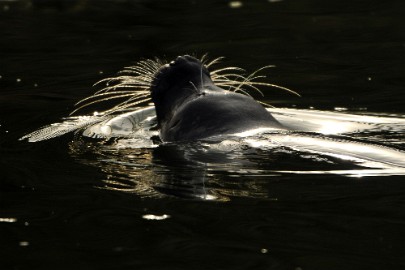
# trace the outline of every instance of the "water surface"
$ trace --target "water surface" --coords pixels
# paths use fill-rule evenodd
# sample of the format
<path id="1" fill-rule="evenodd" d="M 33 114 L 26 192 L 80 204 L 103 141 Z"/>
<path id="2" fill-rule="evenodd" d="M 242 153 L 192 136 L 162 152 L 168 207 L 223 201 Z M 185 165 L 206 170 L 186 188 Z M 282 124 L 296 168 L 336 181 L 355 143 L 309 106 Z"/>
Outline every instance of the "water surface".
<path id="1" fill-rule="evenodd" d="M 356 176 L 337 172 L 364 170 L 362 164 L 316 153 L 305 153 L 287 148 L 257 148 L 245 143 L 216 144 L 208 150 L 205 144 L 128 148 L 118 148 L 113 145 L 66 136 L 38 143 L 18 141 L 21 136 L 41 126 L 59 121 L 71 111 L 75 102 L 95 91 L 90 85 L 101 79 L 110 76 L 137 60 L 156 56 L 170 58 L 187 53 L 227 56 L 224 64 L 240 66 L 250 71 L 269 64 L 278 66 L 269 72 L 268 81 L 297 90 L 303 97 L 298 98 L 276 90 L 266 89 L 264 100 L 280 108 L 298 109 L 300 113 L 317 110 L 389 118 L 403 118 L 405 105 L 403 96 L 405 52 L 404 5 L 402 1 L 296 1 L 290 0 L 278 1 L 242 2 L 242 8 L 231 8 L 228 1 L 172 1 L 166 4 L 155 1 L 90 1 L 60 2 L 28 1 L 0 1 L 0 155 L 0 269 L 327 269 L 401 269 L 405 267 L 403 240 L 404 236 L 405 190 L 404 175 L 393 173 Z M 351 139 L 404 151 L 404 134 L 401 128 L 386 129 L 381 125 L 375 129 L 345 134 Z"/>

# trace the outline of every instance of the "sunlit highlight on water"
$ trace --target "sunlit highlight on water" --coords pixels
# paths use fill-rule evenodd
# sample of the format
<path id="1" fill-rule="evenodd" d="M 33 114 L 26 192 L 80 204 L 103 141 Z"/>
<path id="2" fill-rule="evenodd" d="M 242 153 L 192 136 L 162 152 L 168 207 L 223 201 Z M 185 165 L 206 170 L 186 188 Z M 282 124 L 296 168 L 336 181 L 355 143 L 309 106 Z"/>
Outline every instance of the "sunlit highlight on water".
<path id="1" fill-rule="evenodd" d="M 344 133 L 345 131 L 350 130 L 350 123 L 341 122 L 333 121 L 321 121 L 317 122 L 319 123 L 321 127 L 318 131 L 320 133 L 328 135 Z"/>
<path id="2" fill-rule="evenodd" d="M 0 218 L 0 222 L 9 223 L 13 223 L 17 222 L 17 219 L 15 218 Z"/>
<path id="3" fill-rule="evenodd" d="M 239 8 L 243 6 L 243 3 L 240 1 L 231 1 L 229 4 L 230 8 Z"/>
<path id="4" fill-rule="evenodd" d="M 147 215 L 143 215 L 142 218 L 148 220 L 154 220 L 158 221 L 163 220 L 170 218 L 170 215 L 164 214 L 165 215 L 161 215 L 145 214 Z"/>
<path id="5" fill-rule="evenodd" d="M 401 169 L 393 168 L 382 168 L 378 169 L 370 169 L 348 170 L 323 170 L 325 171 L 319 170 L 305 171 L 295 170 L 287 171 L 289 170 L 282 171 L 278 171 L 276 172 L 290 174 L 315 175 L 321 175 L 332 174 L 345 176 L 349 177 L 360 178 L 368 176 L 384 176 L 401 175 L 405 175 L 405 170 Z"/>
<path id="6" fill-rule="evenodd" d="M 159 134 L 152 128 L 156 123 L 153 106 L 137 111 L 123 114 L 105 122 L 88 128 L 82 135 L 99 138 L 107 135 L 118 138 L 112 143 L 103 144 L 76 141 L 71 144 L 72 153 L 80 159 L 82 150 L 93 152 L 96 156 L 85 161 L 102 169 L 108 176 L 102 188 L 117 191 L 139 194 L 144 197 L 177 196 L 190 199 L 228 201 L 235 197 L 257 197 L 275 200 L 266 187 L 268 181 L 272 179 L 281 179 L 292 174 L 300 175 L 338 175 L 346 177 L 362 178 L 373 176 L 405 175 L 405 153 L 395 148 L 383 146 L 367 141 L 373 132 L 385 132 L 403 134 L 405 129 L 405 118 L 399 114 L 394 117 L 384 117 L 312 110 L 282 109 L 270 108 L 269 111 L 286 129 L 259 128 L 227 136 L 223 135 L 199 142 L 174 144 L 156 144 L 150 138 Z M 144 215 L 143 219 L 154 220 L 163 220 L 169 216 Z M 364 134 L 365 140 L 354 139 L 353 134 Z M 226 175 L 228 182 L 219 179 L 222 174 Z M 396 142 L 401 145 L 400 141 L 390 142 L 391 146 Z M 156 156 L 156 151 L 165 154 Z M 303 160 L 306 166 L 300 165 Z M 264 167 L 260 164 L 269 164 Z M 262 184 L 261 179 L 266 179 Z"/>
<path id="7" fill-rule="evenodd" d="M 20 241 L 19 244 L 19 246 L 24 247 L 25 247 L 29 246 L 29 242 L 27 241 Z"/>

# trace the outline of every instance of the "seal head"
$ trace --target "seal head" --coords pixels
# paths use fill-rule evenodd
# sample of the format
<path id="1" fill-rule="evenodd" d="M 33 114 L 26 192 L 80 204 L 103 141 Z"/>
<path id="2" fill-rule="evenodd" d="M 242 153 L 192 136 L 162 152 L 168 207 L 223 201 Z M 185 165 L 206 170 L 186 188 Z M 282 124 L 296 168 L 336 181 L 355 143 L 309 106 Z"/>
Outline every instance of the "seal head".
<path id="1" fill-rule="evenodd" d="M 152 100 L 154 103 L 160 132 L 160 136 L 163 141 L 190 141 L 218 135 L 237 133 L 251 129 L 263 127 L 282 128 L 281 124 L 276 121 L 265 108 L 249 96 L 225 90 L 215 85 L 211 79 L 210 73 L 200 61 L 193 57 L 186 55 L 177 57 L 174 61 L 161 67 L 156 73 L 152 82 L 151 91 Z"/>

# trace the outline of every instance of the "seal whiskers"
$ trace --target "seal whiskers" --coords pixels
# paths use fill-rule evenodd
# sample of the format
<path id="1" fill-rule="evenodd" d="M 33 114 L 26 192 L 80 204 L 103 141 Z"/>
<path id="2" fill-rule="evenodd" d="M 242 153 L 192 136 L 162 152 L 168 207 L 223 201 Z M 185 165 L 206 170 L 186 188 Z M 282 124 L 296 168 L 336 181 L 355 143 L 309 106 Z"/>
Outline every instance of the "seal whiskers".
<path id="1" fill-rule="evenodd" d="M 128 66 L 118 73 L 120 76 L 107 78 L 95 83 L 95 86 L 105 82 L 106 86 L 92 95 L 81 100 L 75 104 L 76 108 L 72 111 L 71 115 L 84 108 L 94 104 L 116 99 L 128 98 L 129 99 L 119 103 L 107 110 L 100 112 L 100 114 L 112 114 L 127 110 L 138 106 L 151 100 L 149 96 L 151 84 L 157 71 L 169 62 L 158 58 L 141 60 L 132 66 Z M 244 77 L 245 70 L 239 67 L 233 67 L 233 66 L 210 70 L 211 78 L 215 85 L 222 87 L 226 90 L 243 93 L 249 96 L 248 89 L 252 89 L 257 92 L 262 96 L 264 96 L 262 92 L 258 87 L 260 86 L 276 88 L 287 91 L 291 93 L 300 96 L 297 92 L 282 86 L 260 81 L 257 79 L 263 79 L 267 76 L 262 75 L 258 76 L 257 74 L 267 68 L 274 67 L 272 64 L 258 69 Z M 201 57 L 201 61 L 207 69 L 220 63 L 225 57 L 218 57 L 208 61 L 207 53 Z M 202 65 L 200 71 L 200 82 L 203 87 L 204 82 L 202 76 Z"/>
<path id="2" fill-rule="evenodd" d="M 175 64 L 180 60 L 170 62 L 158 58 L 141 60 L 130 66 L 126 67 L 115 77 L 111 77 L 103 79 L 94 84 L 94 86 L 103 85 L 105 86 L 91 95 L 77 102 L 74 109 L 70 115 L 73 115 L 85 108 L 89 108 L 102 103 L 117 101 L 111 107 L 103 110 L 97 109 L 97 113 L 83 117 L 79 116 L 71 116 L 67 118 L 62 122 L 46 126 L 23 137 L 33 141 L 37 141 L 59 136 L 69 132 L 76 131 L 102 122 L 129 111 L 137 111 L 153 100 L 152 89 L 156 88 L 156 78 L 161 73 L 174 68 L 170 65 Z M 251 74 L 245 75 L 245 70 L 239 67 L 229 66 L 231 67 L 215 68 L 225 57 L 218 57 L 210 60 L 206 54 L 199 59 L 189 56 L 182 56 L 177 59 L 183 59 L 187 63 L 193 63 L 196 68 L 198 67 L 198 79 L 191 75 L 189 82 L 195 95 L 200 97 L 202 93 L 215 91 L 218 95 L 229 91 L 229 93 L 240 93 L 250 97 L 249 91 L 252 90 L 257 92 L 263 96 L 263 92 L 258 87 L 270 87 L 280 89 L 298 95 L 295 91 L 284 87 L 261 81 L 266 77 L 257 73 L 274 66 L 266 66 L 258 69 Z M 227 98 L 234 97 L 239 100 L 244 98 L 238 96 L 226 95 Z M 254 101 L 263 105 L 270 106 L 259 101 Z M 234 111 L 238 114 L 243 112 Z M 185 72 L 192 71 L 186 69 Z M 252 103 L 249 99 L 247 103 Z M 225 103 L 225 107 L 230 105 Z M 270 115 L 266 111 L 265 115 Z M 208 99 L 212 98 L 212 94 Z M 182 86 L 178 89 L 181 90 Z"/>

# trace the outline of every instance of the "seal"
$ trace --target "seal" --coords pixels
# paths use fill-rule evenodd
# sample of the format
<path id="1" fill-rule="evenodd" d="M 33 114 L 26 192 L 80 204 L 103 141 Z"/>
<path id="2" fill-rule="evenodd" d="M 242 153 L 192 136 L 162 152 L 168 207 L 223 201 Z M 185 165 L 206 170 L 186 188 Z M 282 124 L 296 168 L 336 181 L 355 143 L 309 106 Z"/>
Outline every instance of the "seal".
<path id="1" fill-rule="evenodd" d="M 161 139 L 166 142 L 177 141 L 191 141 L 219 135 L 232 134 L 258 128 L 273 128 L 282 129 L 283 127 L 262 105 L 249 96 L 222 89 L 212 82 L 210 73 L 200 60 L 188 55 L 184 55 L 165 65 L 156 72 L 150 88 L 152 100 L 155 107 Z"/>
<path id="2" fill-rule="evenodd" d="M 249 90 L 254 90 L 260 93 L 259 86 L 277 88 L 300 96 L 288 88 L 256 80 L 266 76 L 256 75 L 264 69 L 275 66 L 265 66 L 246 76 L 242 68 L 229 66 L 217 69 L 211 67 L 223 60 L 222 56 L 209 61 L 206 54 L 199 59 L 188 55 L 183 55 L 170 62 L 158 58 L 141 60 L 130 66 L 126 67 L 115 77 L 106 78 L 96 83 L 105 85 L 102 89 L 76 103 L 71 115 L 62 122 L 45 126 L 22 137 L 32 142 L 45 140 L 81 130 L 85 137 L 104 139 L 134 136 L 140 128 L 153 126 L 155 114 L 160 137 L 163 142 L 184 141 L 192 141 L 219 135 L 225 135 L 237 133 L 259 128 L 272 128 L 280 129 L 284 127 L 257 101 L 250 97 Z M 103 102 L 102 108 L 108 108 L 102 111 L 96 110 L 90 115 L 71 116 L 78 111 Z M 147 107 L 151 99 L 155 107 Z"/>

